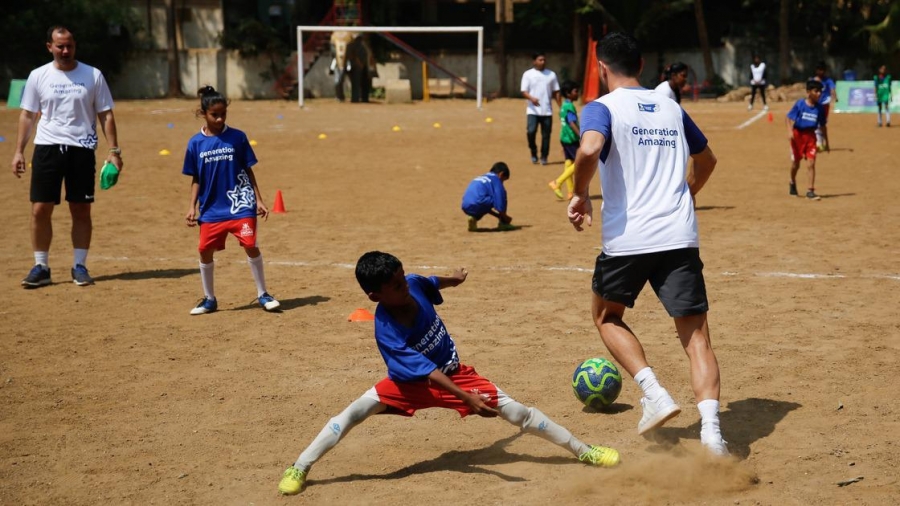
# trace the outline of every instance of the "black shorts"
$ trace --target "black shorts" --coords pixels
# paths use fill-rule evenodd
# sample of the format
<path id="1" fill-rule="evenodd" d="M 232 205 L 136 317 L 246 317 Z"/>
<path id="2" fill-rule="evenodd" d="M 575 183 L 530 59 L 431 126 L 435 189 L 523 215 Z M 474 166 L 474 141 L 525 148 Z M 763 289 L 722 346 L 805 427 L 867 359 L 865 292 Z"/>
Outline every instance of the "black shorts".
<path id="1" fill-rule="evenodd" d="M 700 258 L 698 248 L 685 248 L 681 249 L 653 253 L 612 257 L 602 253 L 597 257 L 592 283 L 592 289 L 599 297 L 631 308 L 647 280 L 671 317 L 681 317 L 707 313 L 708 303 L 704 279 L 702 274 L 703 264 Z"/>
<path id="2" fill-rule="evenodd" d="M 66 194 L 66 201 L 76 203 L 93 203 L 94 199 L 96 164 L 94 150 L 81 147 L 62 145 L 36 145 L 33 153 L 30 198 L 32 202 L 60 204 L 62 183 L 65 182 Z"/>

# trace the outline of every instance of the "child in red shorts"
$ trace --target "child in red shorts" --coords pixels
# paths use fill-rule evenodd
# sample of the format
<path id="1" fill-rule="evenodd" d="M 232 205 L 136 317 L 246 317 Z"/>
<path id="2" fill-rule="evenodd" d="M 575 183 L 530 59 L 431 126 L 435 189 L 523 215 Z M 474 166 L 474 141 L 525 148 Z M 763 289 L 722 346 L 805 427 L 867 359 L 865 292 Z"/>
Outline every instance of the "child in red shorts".
<path id="1" fill-rule="evenodd" d="M 388 368 L 388 375 L 328 422 L 312 442 L 300 455 L 295 464 L 285 470 L 278 488 L 283 495 L 299 494 L 305 488 L 308 470 L 353 428 L 372 415 L 382 413 L 411 417 L 419 409 L 438 407 L 456 410 L 463 417 L 474 414 L 484 417 L 500 417 L 527 432 L 537 435 L 570 451 L 581 461 L 595 466 L 612 467 L 619 463 L 619 454 L 615 449 L 585 444 L 536 408 L 518 403 L 469 366 L 460 363 L 455 344 L 433 306 L 443 303 L 440 289 L 457 286 L 467 279 L 467 270 L 460 268 L 449 277 L 405 275 L 401 262 L 395 256 L 373 250 L 363 255 L 356 264 L 356 278 L 371 301 L 378 303 L 375 315 L 375 341 Z"/>
<path id="2" fill-rule="evenodd" d="M 821 200 L 815 192 L 815 167 L 817 148 L 816 129 L 821 128 L 827 144 L 827 117 L 819 101 L 823 88 L 822 83 L 816 80 L 809 80 L 806 86 L 808 98 L 798 100 L 786 116 L 786 123 L 788 130 L 792 153 L 792 159 L 789 190 L 790 195 L 798 195 L 796 184 L 796 175 L 798 171 L 801 159 L 805 158 L 807 162 L 808 186 L 806 197 L 810 200 Z"/>
<path id="3" fill-rule="evenodd" d="M 204 297 L 196 307 L 191 310 L 192 315 L 208 314 L 217 310 L 217 301 L 214 290 L 214 252 L 224 249 L 227 235 L 234 235 L 245 250 L 257 290 L 257 301 L 267 312 L 280 308 L 280 303 L 267 292 L 261 252 L 257 245 L 257 215 L 267 219 L 268 210 L 263 202 L 252 167 L 258 162 L 246 136 L 242 131 L 228 127 L 225 123 L 228 101 L 212 87 L 207 86 L 198 91 L 202 104 L 196 115 L 205 118 L 206 124 L 188 143 L 182 173 L 192 177 L 190 206 L 184 221 L 190 227 L 200 224 L 200 271 Z"/>

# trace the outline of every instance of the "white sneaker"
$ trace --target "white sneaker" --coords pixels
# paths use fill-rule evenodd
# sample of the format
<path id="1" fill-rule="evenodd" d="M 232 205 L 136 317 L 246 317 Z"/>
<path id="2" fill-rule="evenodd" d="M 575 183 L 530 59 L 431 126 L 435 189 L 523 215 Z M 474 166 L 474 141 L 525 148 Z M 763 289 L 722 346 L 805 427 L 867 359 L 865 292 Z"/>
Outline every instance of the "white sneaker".
<path id="1" fill-rule="evenodd" d="M 769 110 L 769 106 L 768 105 L 764 105 L 763 110 L 765 112 L 767 112 Z"/>
<path id="2" fill-rule="evenodd" d="M 645 397 L 640 400 L 643 410 L 643 415 L 638 425 L 638 433 L 641 435 L 658 428 L 665 424 L 669 420 L 681 413 L 681 408 L 676 404 L 672 398 L 667 395 L 656 403 L 651 402 Z"/>
<path id="3" fill-rule="evenodd" d="M 727 457 L 731 455 L 727 447 L 727 442 L 720 436 L 716 439 L 702 441 L 703 446 L 714 456 L 719 457 Z"/>
<path id="4" fill-rule="evenodd" d="M 753 109 L 753 105 L 752 104 L 748 104 L 747 109 L 749 111 L 751 111 Z"/>

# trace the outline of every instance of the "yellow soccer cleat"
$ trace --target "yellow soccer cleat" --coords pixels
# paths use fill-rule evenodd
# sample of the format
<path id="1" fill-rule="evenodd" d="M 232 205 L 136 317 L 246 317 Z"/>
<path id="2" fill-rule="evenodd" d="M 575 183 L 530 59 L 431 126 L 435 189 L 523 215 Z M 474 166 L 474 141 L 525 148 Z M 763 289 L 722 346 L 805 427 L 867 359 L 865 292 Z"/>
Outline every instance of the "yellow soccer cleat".
<path id="1" fill-rule="evenodd" d="M 302 471 L 292 466 L 284 471 L 283 476 L 278 486 L 279 492 L 283 495 L 295 495 L 300 493 L 304 489 L 307 473 L 306 471 Z"/>
<path id="2" fill-rule="evenodd" d="M 552 190 L 559 200 L 564 200 L 564 197 L 562 192 L 559 186 L 556 182 L 555 179 L 554 181 L 550 181 L 548 184 L 549 188 Z"/>
<path id="3" fill-rule="evenodd" d="M 478 230 L 477 224 L 478 220 L 474 217 L 469 215 L 468 220 L 468 231 L 470 232 L 474 232 Z"/>
<path id="4" fill-rule="evenodd" d="M 591 445 L 589 450 L 579 456 L 579 461 L 595 466 L 602 467 L 614 467 L 620 463 L 620 459 L 619 452 L 613 448 Z"/>

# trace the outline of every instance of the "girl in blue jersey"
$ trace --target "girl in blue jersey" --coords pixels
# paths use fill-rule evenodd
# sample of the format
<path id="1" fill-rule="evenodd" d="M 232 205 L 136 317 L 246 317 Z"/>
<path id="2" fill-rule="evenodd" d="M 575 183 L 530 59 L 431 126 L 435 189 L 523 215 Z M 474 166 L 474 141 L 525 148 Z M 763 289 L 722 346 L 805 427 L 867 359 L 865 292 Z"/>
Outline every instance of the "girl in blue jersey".
<path id="1" fill-rule="evenodd" d="M 461 285 L 467 279 L 467 271 L 461 267 L 450 276 L 425 277 L 414 274 L 406 275 L 399 259 L 387 253 L 372 251 L 365 254 L 358 260 L 355 271 L 358 282 L 371 301 L 378 303 L 375 314 L 374 331 L 377 346 L 387 367 L 387 376 L 329 421 L 291 467 L 285 470 L 278 488 L 283 495 L 295 495 L 305 488 L 308 470 L 352 429 L 370 416 L 381 413 L 411 417 L 417 410 L 438 407 L 456 410 L 462 417 L 473 414 L 485 417 L 499 417 L 519 427 L 524 431 L 546 439 L 569 451 L 581 461 L 594 466 L 611 467 L 619 463 L 619 454 L 615 449 L 585 444 L 536 408 L 526 406 L 512 399 L 489 380 L 479 375 L 474 368 L 460 362 L 454 342 L 434 306 L 443 303 L 441 289 Z"/>
<path id="2" fill-rule="evenodd" d="M 206 124 L 188 143 L 182 173 L 192 177 L 190 204 L 185 220 L 188 227 L 200 225 L 200 270 L 204 297 L 190 313 L 196 315 L 217 311 L 217 301 L 214 290 L 214 252 L 224 249 L 228 234 L 235 235 L 245 250 L 257 290 L 258 303 L 267 311 L 276 310 L 281 304 L 267 292 L 261 251 L 257 246 L 257 216 L 267 217 L 269 212 L 262 200 L 252 166 L 258 162 L 244 132 L 225 125 L 228 102 L 226 98 L 209 85 L 197 91 L 201 104 L 196 114 L 206 120 Z"/>

